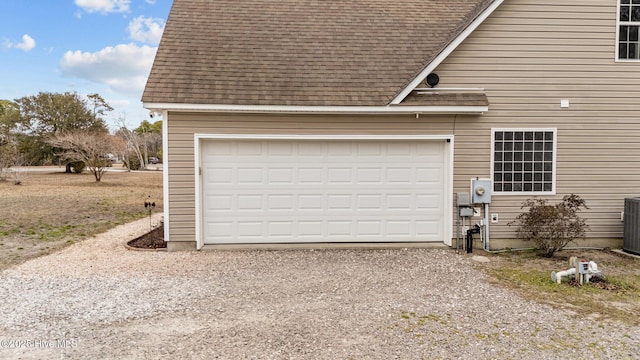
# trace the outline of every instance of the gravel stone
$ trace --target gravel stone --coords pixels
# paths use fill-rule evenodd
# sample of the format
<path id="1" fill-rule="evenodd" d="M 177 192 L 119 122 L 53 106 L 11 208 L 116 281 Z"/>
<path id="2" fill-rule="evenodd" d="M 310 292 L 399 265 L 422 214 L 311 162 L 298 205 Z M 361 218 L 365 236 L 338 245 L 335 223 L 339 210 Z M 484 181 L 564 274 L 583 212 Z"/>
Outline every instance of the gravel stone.
<path id="1" fill-rule="evenodd" d="M 147 218 L 114 229 L 50 255 L 31 260 L 0 273 L 0 298 L 5 306 L 0 307 L 0 358 L 41 359 L 71 358 L 130 359 L 164 358 L 179 359 L 471 359 L 563 359 L 584 357 L 604 359 L 639 358 L 640 328 L 607 321 L 596 321 L 523 299 L 511 291 L 491 284 L 470 255 L 439 249 L 228 251 L 181 252 L 177 253 L 130 251 L 123 244 L 149 230 Z M 154 223 L 161 220 L 160 214 L 154 216 Z"/>

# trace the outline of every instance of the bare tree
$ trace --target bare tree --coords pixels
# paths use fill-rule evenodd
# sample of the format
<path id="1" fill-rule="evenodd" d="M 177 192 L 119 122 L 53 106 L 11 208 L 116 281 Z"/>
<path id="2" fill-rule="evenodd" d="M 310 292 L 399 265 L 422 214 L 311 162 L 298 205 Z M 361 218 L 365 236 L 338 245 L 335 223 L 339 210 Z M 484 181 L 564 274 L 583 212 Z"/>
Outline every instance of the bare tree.
<path id="1" fill-rule="evenodd" d="M 103 175 L 106 170 L 111 164 L 111 160 L 107 155 L 118 151 L 119 144 L 117 139 L 113 136 L 108 134 L 82 131 L 75 131 L 56 136 L 48 140 L 49 144 L 55 147 L 64 150 L 58 155 L 69 161 L 82 161 L 94 176 L 97 183 L 100 182 Z"/>
<path id="2" fill-rule="evenodd" d="M 19 125 L 18 123 L 19 107 L 16 103 L 6 100 L 0 100 L 0 182 L 5 180 L 11 166 L 15 166 L 15 160 L 18 153 L 16 143 L 16 139 L 14 131 Z"/>
<path id="3" fill-rule="evenodd" d="M 159 120 L 153 123 L 152 123 L 147 120 L 143 120 L 139 126 L 133 130 L 140 138 L 144 146 L 145 154 L 145 159 L 149 159 L 150 156 L 156 157 L 160 157 L 160 152 L 162 148 L 162 120 Z"/>
<path id="4" fill-rule="evenodd" d="M 16 154 L 13 147 L 7 144 L 0 144 L 0 182 L 5 180 L 10 168 L 13 164 L 13 160 Z"/>
<path id="5" fill-rule="evenodd" d="M 11 168 L 7 171 L 12 180 L 14 185 L 21 185 L 23 181 L 27 178 L 29 173 L 27 167 L 28 169 L 29 164 L 24 155 L 15 151 L 11 164 Z"/>
<path id="6" fill-rule="evenodd" d="M 124 118 L 121 118 L 118 123 L 118 125 L 120 128 L 115 134 L 120 137 L 126 141 L 127 145 L 123 154 L 124 156 L 125 165 L 131 170 L 131 164 L 129 163 L 130 159 L 127 155 L 128 152 L 133 152 L 138 159 L 141 168 L 145 167 L 146 161 L 146 147 L 139 135 L 134 132 L 126 127 L 125 120 Z"/>

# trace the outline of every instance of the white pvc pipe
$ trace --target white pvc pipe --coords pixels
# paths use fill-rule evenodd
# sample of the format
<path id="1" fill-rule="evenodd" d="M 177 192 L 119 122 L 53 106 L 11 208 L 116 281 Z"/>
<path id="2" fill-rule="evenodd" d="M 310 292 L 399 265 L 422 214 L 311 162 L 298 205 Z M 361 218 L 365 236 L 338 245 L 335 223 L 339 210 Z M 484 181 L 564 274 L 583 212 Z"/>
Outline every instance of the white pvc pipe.
<path id="1" fill-rule="evenodd" d="M 489 235 L 489 204 L 485 202 L 483 212 L 484 210 L 484 242 L 485 246 L 484 250 L 489 251 L 491 250 L 490 246 Z"/>
<path id="2" fill-rule="evenodd" d="M 597 264 L 593 261 L 589 261 L 589 268 L 587 274 L 580 274 L 580 284 L 584 282 L 589 283 L 591 278 L 594 276 L 602 276 L 598 268 Z M 551 275 L 552 282 L 559 284 L 561 283 L 562 277 L 573 275 L 575 276 L 577 272 L 575 267 L 562 271 L 557 272 L 552 272 Z"/>
<path id="3" fill-rule="evenodd" d="M 576 268 L 571 268 L 566 270 L 557 272 L 552 272 L 551 275 L 552 281 L 558 283 L 556 284 L 560 284 L 563 276 L 575 275 L 576 271 Z"/>

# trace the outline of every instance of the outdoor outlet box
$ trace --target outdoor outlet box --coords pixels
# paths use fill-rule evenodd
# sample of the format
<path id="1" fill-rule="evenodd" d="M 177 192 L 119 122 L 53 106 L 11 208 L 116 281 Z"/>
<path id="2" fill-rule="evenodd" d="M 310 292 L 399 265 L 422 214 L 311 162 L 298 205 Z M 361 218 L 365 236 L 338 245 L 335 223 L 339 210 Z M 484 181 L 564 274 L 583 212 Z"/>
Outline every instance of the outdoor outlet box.
<path id="1" fill-rule="evenodd" d="M 578 272 L 581 274 L 588 274 L 589 270 L 589 263 L 585 261 L 580 261 L 578 265 Z"/>
<path id="2" fill-rule="evenodd" d="M 460 207 L 459 210 L 459 216 L 462 217 L 470 217 L 474 216 L 474 209 L 470 207 Z"/>
<path id="3" fill-rule="evenodd" d="M 491 223 L 498 223 L 499 220 L 498 215 L 497 213 L 492 213 L 491 216 Z"/>

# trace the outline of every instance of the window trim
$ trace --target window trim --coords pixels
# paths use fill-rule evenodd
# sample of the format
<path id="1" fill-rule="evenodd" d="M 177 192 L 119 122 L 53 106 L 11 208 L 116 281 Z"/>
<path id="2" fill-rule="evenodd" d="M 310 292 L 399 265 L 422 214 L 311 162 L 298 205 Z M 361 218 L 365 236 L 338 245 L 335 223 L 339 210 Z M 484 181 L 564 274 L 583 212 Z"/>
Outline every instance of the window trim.
<path id="1" fill-rule="evenodd" d="M 494 177 L 495 153 L 495 132 L 509 132 L 507 131 L 522 132 L 530 131 L 537 132 L 553 132 L 552 177 L 552 191 L 513 191 L 509 192 L 501 191 L 492 191 L 492 195 L 501 196 L 514 196 L 518 195 L 537 196 L 547 196 L 556 195 L 557 167 L 557 139 L 558 135 L 557 128 L 491 128 L 490 163 L 490 178 L 493 185 Z"/>
<path id="2" fill-rule="evenodd" d="M 614 55 L 615 53 L 615 62 L 640 62 L 640 58 L 636 59 L 623 59 L 619 58 L 620 34 L 620 28 L 621 24 L 620 17 L 621 0 L 617 0 L 616 15 L 616 33 L 615 50 Z M 630 22 L 624 22 L 625 25 L 638 26 L 640 27 L 640 22 L 634 22 L 628 21 Z"/>

